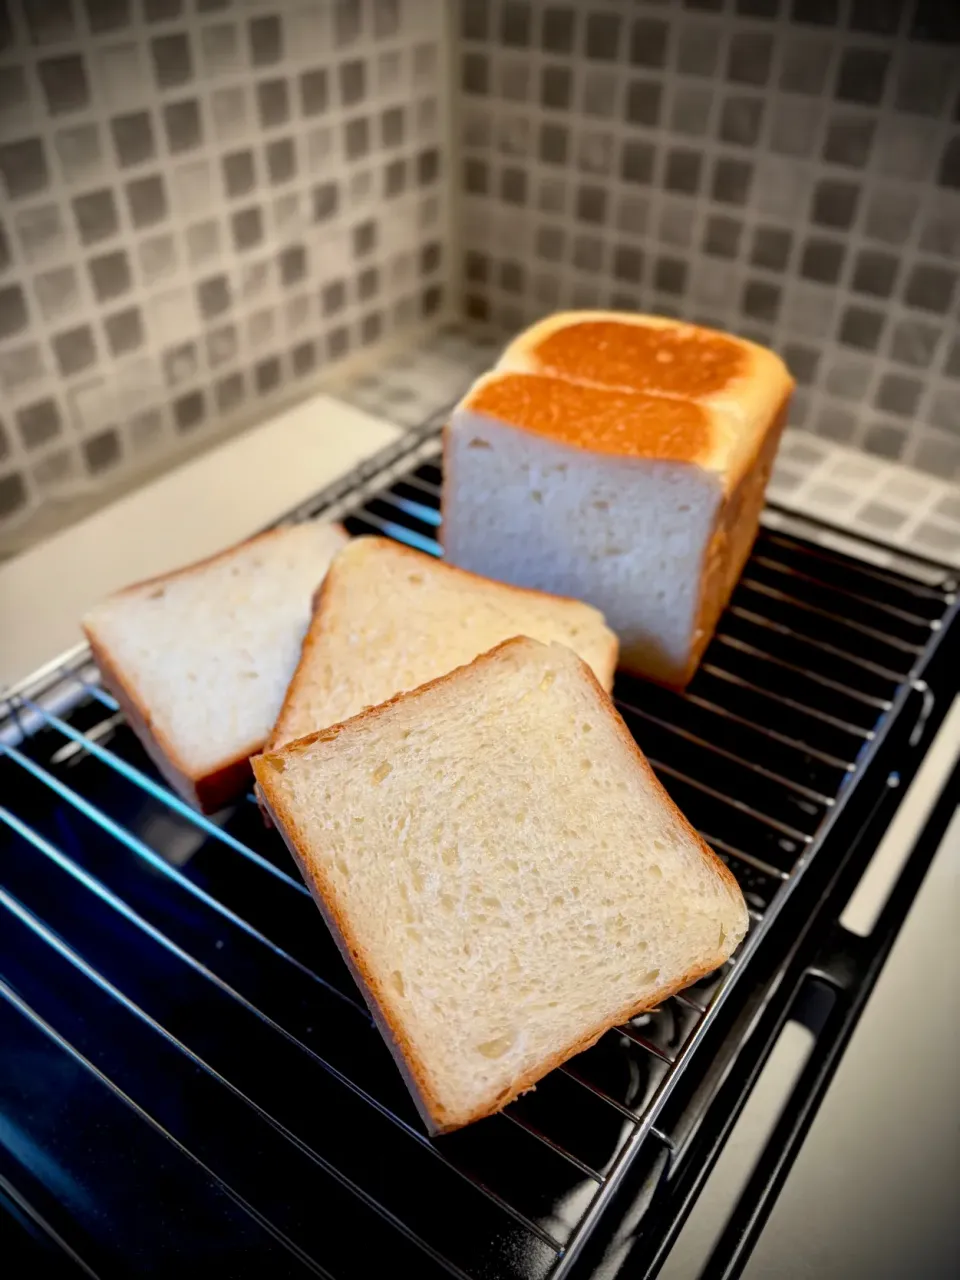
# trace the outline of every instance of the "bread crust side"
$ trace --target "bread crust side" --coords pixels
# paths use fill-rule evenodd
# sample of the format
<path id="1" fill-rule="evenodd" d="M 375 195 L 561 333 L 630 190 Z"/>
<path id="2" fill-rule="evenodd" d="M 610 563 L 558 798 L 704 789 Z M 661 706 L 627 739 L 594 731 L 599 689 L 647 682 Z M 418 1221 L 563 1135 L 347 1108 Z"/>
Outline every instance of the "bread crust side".
<path id="1" fill-rule="evenodd" d="M 766 430 L 758 439 L 756 450 L 734 489 L 727 495 L 719 511 L 715 528 L 705 556 L 700 583 L 700 600 L 689 660 L 676 686 L 683 689 L 693 677 L 720 618 L 739 580 L 756 538 L 767 486 L 786 421 L 792 392 L 792 387 L 785 395 Z"/>
<path id="2" fill-rule="evenodd" d="M 664 668 L 655 674 L 642 658 L 636 659 L 627 648 L 621 654 L 621 669 L 627 673 L 682 692 L 691 681 L 713 636 L 720 618 L 739 580 L 756 538 L 767 485 L 787 417 L 792 391 L 792 386 L 786 393 L 768 427 L 758 439 L 755 453 L 735 488 L 724 498 L 718 510 L 715 527 L 705 553 L 701 569 L 698 612 L 695 619 L 693 639 L 686 663 L 670 668 Z"/>
<path id="3" fill-rule="evenodd" d="M 731 945 L 710 960 L 627 1005 L 544 1062 L 522 1074 L 496 1096 L 467 1113 L 449 1113 L 432 1087 L 426 1068 L 415 1047 L 391 1015 L 389 1000 L 340 908 L 334 884 L 311 862 L 304 833 L 273 790 L 271 775 L 288 753 L 300 752 L 316 742 L 335 740 L 346 727 L 377 719 L 392 706 L 449 683 L 461 673 L 495 662 L 503 650 L 531 643 L 525 636 L 508 639 L 470 662 L 413 690 L 395 695 L 385 703 L 369 708 L 347 721 L 316 732 L 286 745 L 272 756 L 265 752 L 250 760 L 264 807 L 283 837 L 409 1087 L 421 1116 L 433 1136 L 452 1131 L 503 1109 L 561 1063 L 592 1046 L 605 1032 L 654 1006 L 722 965 L 742 938 L 730 936 Z M 586 672 L 601 711 L 611 717 L 623 742 L 627 745 L 656 792 L 708 864 L 743 908 L 744 930 L 749 919 L 739 885 L 727 867 L 703 841 L 669 797 L 588 664 L 574 654 Z"/>
<path id="4" fill-rule="evenodd" d="M 781 394 L 788 398 L 794 387 L 794 382 L 784 364 L 771 349 L 742 337 L 704 326 L 657 315 L 597 310 L 559 312 L 541 319 L 516 336 L 503 351 L 494 368 L 494 372 L 544 372 L 535 351 L 538 345 L 559 330 L 582 323 L 605 322 L 652 330 L 695 331 L 738 348 L 750 361 L 750 370 L 745 375 L 741 398 L 750 402 L 750 387 L 782 388 Z M 769 424 L 759 420 L 751 431 L 750 447 L 741 456 L 735 447 L 729 452 L 727 464 L 721 470 L 727 492 L 734 490 L 749 471 L 754 457 L 761 447 Z M 722 414 L 729 411 L 729 396 L 726 388 L 706 393 L 685 394 L 680 390 L 668 392 L 650 388 L 640 392 L 635 388 L 621 387 L 623 392 L 699 403 L 710 412 Z M 562 380 L 581 381 L 566 374 L 554 374 Z M 588 381 L 586 385 L 609 386 L 616 384 Z M 472 388 L 461 403 L 467 404 Z M 690 465 L 700 465 L 692 457 Z"/>

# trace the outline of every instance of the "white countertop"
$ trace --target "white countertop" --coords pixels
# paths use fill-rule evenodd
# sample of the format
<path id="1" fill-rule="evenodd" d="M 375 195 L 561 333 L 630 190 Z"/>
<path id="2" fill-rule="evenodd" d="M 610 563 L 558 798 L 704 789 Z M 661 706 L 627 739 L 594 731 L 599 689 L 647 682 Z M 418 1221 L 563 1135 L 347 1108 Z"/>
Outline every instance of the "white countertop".
<path id="1" fill-rule="evenodd" d="M 960 1274 L 960 1218 L 956 1212 L 960 1180 L 960 1002 L 960 814 L 948 830 L 770 1218 L 744 1273 L 744 1280 L 846 1280 L 850 1277 L 897 1280 L 910 1276 L 930 1280 Z"/>
<path id="2" fill-rule="evenodd" d="M 203 557 L 252 534 L 402 434 L 396 426 L 328 396 L 319 395 L 140 488 L 0 566 L 0 689 L 20 679 L 81 640 L 79 618 L 96 600 L 121 587 Z"/>
<path id="3" fill-rule="evenodd" d="M 955 1209 L 960 1179 L 960 883 L 960 814 L 956 814 L 944 837 L 754 1251 L 743 1270 L 744 1280 L 899 1280 L 907 1276 L 933 1280 L 960 1273 L 960 1220 Z M 661 1273 L 661 1280 L 691 1280 L 700 1273 L 814 1044 L 809 1030 L 789 1021 Z M 960 698 L 956 699 L 840 921 L 856 934 L 868 936 L 951 772 L 960 741 Z"/>

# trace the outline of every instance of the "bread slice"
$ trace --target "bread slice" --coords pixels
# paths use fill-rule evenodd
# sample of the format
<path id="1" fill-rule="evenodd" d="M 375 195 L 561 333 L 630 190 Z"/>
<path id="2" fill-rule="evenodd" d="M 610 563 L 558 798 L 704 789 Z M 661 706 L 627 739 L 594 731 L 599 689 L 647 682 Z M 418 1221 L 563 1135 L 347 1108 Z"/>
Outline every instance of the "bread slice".
<path id="1" fill-rule="evenodd" d="M 603 687 L 612 688 L 618 649 L 617 641 L 597 610 L 578 601 L 562 599 L 481 578 L 387 539 L 372 536 L 356 538 L 336 555 L 317 598 L 313 618 L 303 643 L 301 658 L 266 750 L 348 718 L 401 692 L 418 686 L 472 660 L 501 641 L 522 633 L 545 642 L 557 641 L 568 645 L 590 664 Z"/>
<path id="2" fill-rule="evenodd" d="M 746 932 L 748 914 L 737 883 L 672 804 L 588 667 L 567 648 L 515 637 L 464 667 L 348 721 L 252 760 L 259 788 L 364 993 L 432 1132 L 454 1129 L 500 1109 L 560 1063 L 594 1043 L 600 1035 L 711 971 L 727 959 Z"/>
<path id="3" fill-rule="evenodd" d="M 445 478 L 441 539 L 449 562 L 507 582 L 586 600 L 601 609 L 621 641 L 621 668 L 676 687 L 684 687 L 693 675 L 752 547 L 793 384 L 780 359 L 752 343 L 670 321 L 605 313 L 572 313 L 542 322 L 507 348 L 496 371 L 479 379 L 454 412 L 444 436 Z"/>
<path id="4" fill-rule="evenodd" d="M 310 616 L 312 596 L 324 577 L 331 557 L 349 539 L 340 526 L 311 522 L 270 531 L 194 565 L 123 590 L 90 611 L 82 625 L 104 679 L 120 703 L 130 723 L 168 782 L 189 801 L 209 813 L 234 799 L 250 779 L 249 756 L 260 750 L 274 723 L 299 656 L 300 644 Z"/>

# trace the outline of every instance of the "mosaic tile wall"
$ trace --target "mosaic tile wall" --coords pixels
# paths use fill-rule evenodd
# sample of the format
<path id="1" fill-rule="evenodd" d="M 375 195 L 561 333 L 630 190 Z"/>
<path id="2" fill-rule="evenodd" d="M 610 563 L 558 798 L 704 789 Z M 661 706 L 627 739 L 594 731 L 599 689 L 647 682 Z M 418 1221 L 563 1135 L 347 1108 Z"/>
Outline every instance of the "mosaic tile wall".
<path id="1" fill-rule="evenodd" d="M 792 422 L 830 439 L 951 478 L 960 478 L 960 9 L 958 0 L 595 0 L 460 0 L 458 40 L 465 307 L 469 316 L 510 330 L 555 307 L 599 305 L 658 311 L 742 332 L 781 351 L 800 382 Z"/>
<path id="2" fill-rule="evenodd" d="M 427 0 L 0 0 L 0 546 L 44 510 L 152 468 L 316 388 L 331 364 L 441 314 L 448 291 L 445 43 L 438 5 Z"/>

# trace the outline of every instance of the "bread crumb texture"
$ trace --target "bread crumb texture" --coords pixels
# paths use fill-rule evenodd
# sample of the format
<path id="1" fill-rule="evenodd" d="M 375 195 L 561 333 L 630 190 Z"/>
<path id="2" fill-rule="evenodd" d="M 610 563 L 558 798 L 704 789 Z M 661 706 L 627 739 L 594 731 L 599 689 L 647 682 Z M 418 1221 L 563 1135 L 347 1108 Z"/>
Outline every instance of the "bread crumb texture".
<path id="1" fill-rule="evenodd" d="M 572 651 L 517 638 L 440 681 L 342 726 L 337 733 L 293 744 L 280 753 L 287 766 L 258 769 L 260 784 L 379 1003 L 437 1128 L 454 1127 L 504 1104 L 592 1036 L 686 975 L 720 964 L 742 938 L 748 920 L 741 894 L 680 816 L 640 757 L 609 700 Z"/>
<path id="2" fill-rule="evenodd" d="M 399 693 L 415 688 L 469 662 L 502 641 L 518 635 L 567 644 L 586 659 L 605 688 L 612 685 L 618 643 L 599 612 L 585 603 L 515 588 L 453 568 L 428 555 L 378 537 L 357 537 L 335 558 L 316 609 L 296 671 L 270 742 L 270 749 L 346 719 Z"/>

